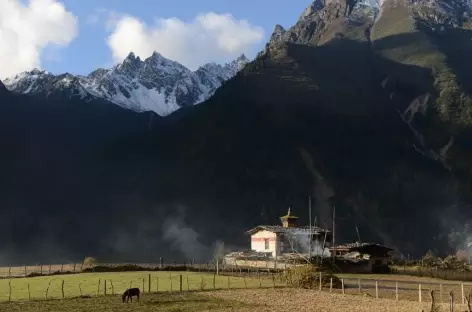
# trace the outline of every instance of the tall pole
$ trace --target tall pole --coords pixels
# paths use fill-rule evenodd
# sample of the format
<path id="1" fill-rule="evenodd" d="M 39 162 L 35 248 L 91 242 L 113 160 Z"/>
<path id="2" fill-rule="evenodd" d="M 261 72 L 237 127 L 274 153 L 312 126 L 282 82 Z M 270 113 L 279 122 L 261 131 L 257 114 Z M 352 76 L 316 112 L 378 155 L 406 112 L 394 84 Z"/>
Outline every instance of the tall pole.
<path id="1" fill-rule="evenodd" d="M 356 230 L 358 238 L 358 241 L 360 244 L 361 240 L 359 232 L 357 225 L 356 226 Z"/>
<path id="2" fill-rule="evenodd" d="M 311 263 L 312 244 L 312 238 L 313 240 L 312 231 L 312 226 L 311 207 L 311 196 L 309 196 L 309 249 L 308 258 Z"/>
<path id="3" fill-rule="evenodd" d="M 335 246 L 335 206 L 333 206 L 333 214 L 332 218 L 333 223 L 332 228 L 332 241 L 333 251 L 332 256 L 333 260 L 333 264 L 335 264 L 335 255 L 336 253 L 334 248 Z"/>

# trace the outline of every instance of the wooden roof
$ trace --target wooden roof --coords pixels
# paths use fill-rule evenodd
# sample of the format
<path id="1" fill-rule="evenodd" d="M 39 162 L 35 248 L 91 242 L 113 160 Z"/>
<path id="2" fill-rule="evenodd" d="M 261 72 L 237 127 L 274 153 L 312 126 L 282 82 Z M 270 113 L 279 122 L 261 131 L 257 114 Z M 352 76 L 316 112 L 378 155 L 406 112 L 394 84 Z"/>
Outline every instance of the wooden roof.
<path id="1" fill-rule="evenodd" d="M 303 234 L 309 234 L 310 232 L 310 228 L 308 227 L 285 227 L 277 225 L 273 226 L 267 225 L 259 225 L 245 232 L 248 233 L 246 234 L 252 235 L 260 231 L 266 230 L 267 231 L 275 233 L 287 233 L 298 234 L 296 233 Z M 312 227 L 311 229 L 312 235 L 317 235 L 326 233 L 330 233 L 330 231 L 329 230 L 318 227 Z"/>

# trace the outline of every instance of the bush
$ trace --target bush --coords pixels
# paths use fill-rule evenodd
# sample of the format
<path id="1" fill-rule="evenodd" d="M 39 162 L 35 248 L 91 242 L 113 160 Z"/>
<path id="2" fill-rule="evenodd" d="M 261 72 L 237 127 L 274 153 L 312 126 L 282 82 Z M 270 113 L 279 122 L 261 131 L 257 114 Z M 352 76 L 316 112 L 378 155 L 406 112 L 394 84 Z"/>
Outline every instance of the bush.
<path id="1" fill-rule="evenodd" d="M 281 273 L 280 278 L 283 282 L 298 288 L 315 289 L 319 287 L 320 280 L 320 273 L 315 266 L 311 265 L 304 265 L 302 266 L 297 266 L 286 270 Z M 323 273 L 321 282 L 323 287 L 329 287 L 331 277 L 333 280 L 333 288 L 341 288 L 341 280 L 337 277 L 330 273 Z"/>
<path id="2" fill-rule="evenodd" d="M 444 259 L 442 263 L 441 268 L 446 269 L 455 270 L 468 271 L 469 269 L 467 263 L 464 262 L 459 260 L 456 255 L 449 255 Z"/>
<path id="3" fill-rule="evenodd" d="M 96 265 L 97 261 L 94 257 L 86 257 L 83 262 L 84 267 L 85 266 L 92 267 Z"/>
<path id="4" fill-rule="evenodd" d="M 425 267 L 431 268 L 432 267 L 438 266 L 438 263 L 437 258 L 431 250 L 429 250 L 422 259 L 422 266 Z"/>

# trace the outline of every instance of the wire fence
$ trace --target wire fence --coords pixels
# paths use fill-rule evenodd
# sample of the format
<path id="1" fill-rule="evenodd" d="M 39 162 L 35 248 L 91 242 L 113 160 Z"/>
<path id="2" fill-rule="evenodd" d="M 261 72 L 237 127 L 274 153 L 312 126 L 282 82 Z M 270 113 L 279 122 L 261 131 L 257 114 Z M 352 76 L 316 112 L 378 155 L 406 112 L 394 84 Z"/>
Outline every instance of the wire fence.
<path id="1" fill-rule="evenodd" d="M 391 272 L 395 274 L 423 277 L 440 278 L 440 279 L 449 280 L 463 281 L 472 282 L 472 271 L 468 270 L 447 269 L 435 267 L 434 268 L 430 268 L 418 266 L 391 266 Z"/>
<path id="2" fill-rule="evenodd" d="M 138 287 L 143 293 L 156 292 L 204 291 L 227 289 L 250 289 L 259 288 L 290 287 L 280 277 L 279 271 L 270 268 L 210 263 L 200 264 L 191 263 L 181 264 L 174 263 L 166 264 L 159 263 L 137 264 L 130 265 L 140 267 L 141 271 L 126 272 L 120 270 L 131 264 L 111 264 L 101 263 L 93 268 L 97 269 L 103 267 L 105 271 L 98 271 L 93 274 L 76 274 L 64 275 L 68 272 L 73 273 L 80 273 L 86 268 L 81 264 L 70 264 L 14 267 L 0 268 L 0 274 L 5 278 L 0 280 L 0 301 L 51 299 L 122 294 L 127 288 Z M 339 280 L 334 279 L 330 283 L 326 283 L 326 277 L 321 278 L 322 284 L 314 286 L 314 290 L 349 295 L 362 295 L 377 298 L 387 298 L 397 300 L 407 300 L 423 302 L 430 302 L 430 291 L 434 291 L 437 303 L 443 303 L 450 302 L 451 298 L 456 304 L 464 304 L 469 293 L 472 293 L 472 284 L 442 280 L 433 282 L 421 280 L 398 281 L 392 273 L 391 279 L 359 278 L 350 277 Z M 35 278 L 14 278 L 27 276 Z M 120 269 L 113 272 L 113 268 Z"/>
<path id="3" fill-rule="evenodd" d="M 196 263 L 190 261 L 182 263 L 172 261 L 169 263 L 159 262 L 161 263 L 97 263 L 92 266 L 81 263 L 57 264 L 50 264 L 30 266 L 20 266 L 0 267 L 0 279 L 11 278 L 29 277 L 53 275 L 70 274 L 86 272 L 106 272 L 129 271 L 181 271 L 204 272 L 222 272 L 259 274 L 279 272 L 289 267 L 289 265 L 280 263 L 278 268 L 269 265 L 267 261 L 259 261 L 258 266 L 253 263 L 239 262 L 228 263 L 224 262 L 218 264 L 214 262 Z"/>
<path id="4" fill-rule="evenodd" d="M 285 287 L 286 284 L 278 280 L 275 275 L 261 274 L 248 276 L 247 274 L 235 275 L 228 273 L 216 274 L 189 272 L 121 272 L 119 273 L 106 273 L 84 274 L 64 276 L 52 276 L 21 279 L 6 279 L 0 280 L 0 301 L 7 301 L 51 299 L 60 299 L 121 294 L 129 288 L 139 288 L 142 293 L 200 291 L 230 289 L 243 289 L 266 288 Z"/>
<path id="5" fill-rule="evenodd" d="M 364 278 L 360 279 L 356 278 L 348 278 L 340 279 L 341 283 L 336 288 L 332 286 L 333 282 L 330 277 L 330 283 L 326 285 L 321 285 L 318 290 L 327 291 L 333 293 L 353 295 L 362 295 L 377 298 L 384 298 L 396 300 L 405 300 L 421 302 L 431 302 L 431 290 L 434 294 L 436 303 L 448 303 L 452 300 L 455 304 L 465 304 L 467 296 L 472 292 L 472 284 L 468 283 L 441 282 L 409 281 L 386 280 L 384 279 L 380 280 Z"/>

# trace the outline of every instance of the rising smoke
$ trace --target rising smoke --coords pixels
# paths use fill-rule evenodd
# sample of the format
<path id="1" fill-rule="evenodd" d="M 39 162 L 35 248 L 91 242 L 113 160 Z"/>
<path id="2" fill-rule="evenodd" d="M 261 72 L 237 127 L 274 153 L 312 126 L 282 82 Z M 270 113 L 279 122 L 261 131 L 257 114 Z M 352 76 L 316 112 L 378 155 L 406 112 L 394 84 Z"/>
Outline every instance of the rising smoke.
<path id="1" fill-rule="evenodd" d="M 200 242 L 198 232 L 186 223 L 185 219 L 186 215 L 186 207 L 181 205 L 177 207 L 177 214 L 167 218 L 164 223 L 162 228 L 164 241 L 165 240 L 170 243 L 172 248 L 179 251 L 188 259 L 193 259 L 200 261 L 208 260 L 212 254 L 212 248 L 206 246 Z"/>
<path id="2" fill-rule="evenodd" d="M 301 254 L 308 255 L 310 250 L 310 237 L 306 231 L 300 231 L 294 230 L 286 234 L 289 241 L 292 246 L 289 247 Z M 311 256 L 319 256 L 328 257 L 331 255 L 328 249 L 325 247 L 323 251 L 323 242 L 315 240 L 311 244 Z"/>

